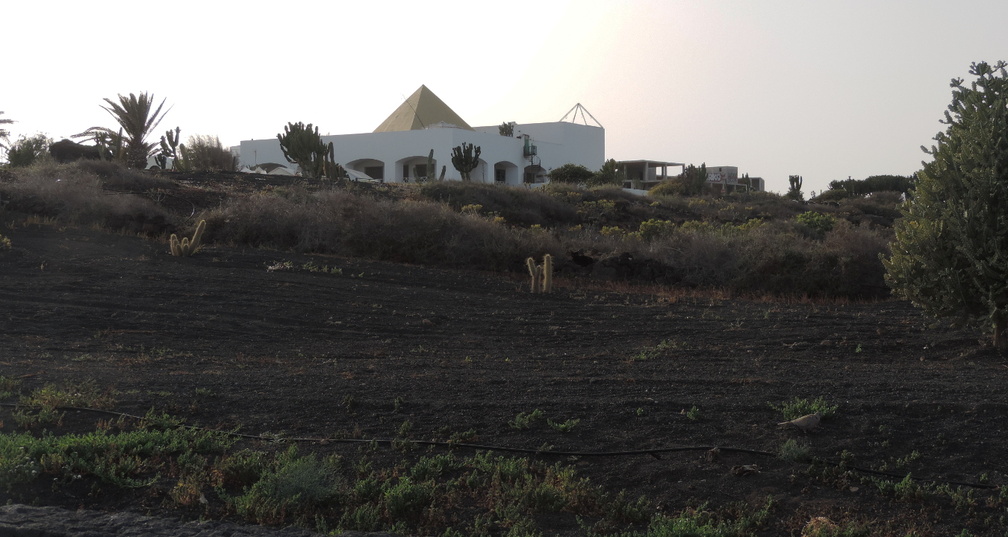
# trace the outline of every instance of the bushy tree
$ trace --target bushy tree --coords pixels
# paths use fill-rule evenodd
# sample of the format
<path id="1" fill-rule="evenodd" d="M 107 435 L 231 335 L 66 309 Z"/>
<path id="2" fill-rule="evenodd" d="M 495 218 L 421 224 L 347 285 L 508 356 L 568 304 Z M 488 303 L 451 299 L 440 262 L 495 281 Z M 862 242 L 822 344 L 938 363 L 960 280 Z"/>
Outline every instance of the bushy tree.
<path id="1" fill-rule="evenodd" d="M 165 100 L 154 108 L 154 96 L 142 92 L 138 96 L 132 93 L 127 96 L 119 94 L 117 102 L 105 97 L 106 106 L 102 106 L 117 122 L 121 127 L 117 130 L 101 127 L 93 127 L 78 136 L 87 136 L 93 138 L 98 145 L 131 168 L 146 168 L 148 158 L 154 154 L 158 144 L 146 142 L 146 138 L 157 126 L 168 111 L 162 112 Z"/>
<path id="2" fill-rule="evenodd" d="M 555 183 L 578 184 L 585 184 L 589 182 L 595 174 L 584 166 L 576 164 L 569 163 L 558 167 L 549 172 L 550 181 Z"/>
<path id="3" fill-rule="evenodd" d="M 26 167 L 31 165 L 40 159 L 48 155 L 47 151 L 52 142 L 49 138 L 42 134 L 38 134 L 30 137 L 21 137 L 11 145 L 8 151 L 8 160 L 11 167 Z"/>
<path id="4" fill-rule="evenodd" d="M 625 177 L 618 165 L 615 159 L 609 159 L 604 162 L 602 167 L 599 171 L 595 172 L 589 182 L 592 185 L 622 185 Z"/>
<path id="5" fill-rule="evenodd" d="M 970 73 L 976 79 L 966 86 L 961 78 L 952 80 L 953 97 L 943 122 L 948 127 L 934 138 L 938 145 L 923 149 L 934 158 L 919 172 L 914 196 L 902 206 L 903 218 L 896 222 L 892 256 L 883 260 L 887 271 L 887 281 L 896 293 L 935 315 L 955 318 L 966 323 L 987 325 L 992 330 L 994 345 L 1003 350 L 1008 344 L 1004 332 L 1008 324 L 1008 79 L 1005 61 L 992 65 L 982 62 L 972 64 Z"/>

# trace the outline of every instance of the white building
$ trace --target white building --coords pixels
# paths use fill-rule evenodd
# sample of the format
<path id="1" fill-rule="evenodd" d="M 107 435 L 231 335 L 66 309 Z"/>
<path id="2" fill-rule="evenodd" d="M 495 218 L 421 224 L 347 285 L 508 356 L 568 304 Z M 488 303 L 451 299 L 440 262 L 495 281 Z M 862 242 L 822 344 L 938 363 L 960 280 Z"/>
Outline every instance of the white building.
<path id="1" fill-rule="evenodd" d="M 370 178 L 387 182 L 413 181 L 418 178 L 440 176 L 443 166 L 446 179 L 460 180 L 461 176 L 451 164 L 452 149 L 466 142 L 481 147 L 479 165 L 471 174 L 472 181 L 513 185 L 544 181 L 550 170 L 569 163 L 580 164 L 591 170 L 599 170 L 604 162 L 604 129 L 600 126 L 584 125 L 566 122 L 515 124 L 512 136 L 502 136 L 498 125 L 472 128 L 425 86 L 421 86 L 372 133 L 323 136 L 323 141 L 334 145 L 335 161 L 345 167 L 353 176 Z M 239 155 L 242 165 L 252 168 L 265 163 L 286 163 L 278 139 L 248 140 L 240 143 Z M 426 170 L 430 150 L 434 150 L 434 170 Z"/>

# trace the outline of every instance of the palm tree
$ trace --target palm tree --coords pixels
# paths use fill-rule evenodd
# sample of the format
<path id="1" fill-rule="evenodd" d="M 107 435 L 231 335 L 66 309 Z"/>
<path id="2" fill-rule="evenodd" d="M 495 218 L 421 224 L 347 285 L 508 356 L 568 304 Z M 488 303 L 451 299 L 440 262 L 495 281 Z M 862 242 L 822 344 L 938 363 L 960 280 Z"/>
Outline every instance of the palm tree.
<path id="1" fill-rule="evenodd" d="M 0 128 L 0 148 L 5 148 L 10 133 L 6 129 Z M 12 124 L 15 121 L 8 119 L 0 118 L 0 125 Z M 4 112 L 0 110 L 0 115 L 4 114 Z"/>
<path id="2" fill-rule="evenodd" d="M 118 132 L 102 127 L 93 127 L 84 132 L 83 135 L 92 136 L 99 145 L 107 145 L 106 149 L 113 149 L 115 155 L 125 161 L 128 167 L 145 168 L 149 157 L 154 153 L 158 144 L 146 142 L 146 138 L 157 126 L 167 112 L 161 113 L 165 100 L 154 109 L 153 104 L 154 100 L 153 96 L 141 92 L 138 97 L 132 93 L 127 96 L 119 94 L 117 103 L 108 97 L 103 100 L 109 105 L 101 107 L 112 115 L 120 125 Z"/>

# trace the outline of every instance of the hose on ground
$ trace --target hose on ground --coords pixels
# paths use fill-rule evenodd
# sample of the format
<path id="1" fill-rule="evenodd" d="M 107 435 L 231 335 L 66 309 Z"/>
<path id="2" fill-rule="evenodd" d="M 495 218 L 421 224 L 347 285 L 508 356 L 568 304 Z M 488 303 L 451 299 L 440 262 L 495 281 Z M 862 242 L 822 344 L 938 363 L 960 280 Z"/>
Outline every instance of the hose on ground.
<path id="1" fill-rule="evenodd" d="M 325 438 L 319 437 L 275 437 L 242 433 L 234 431 L 222 431 L 199 426 L 182 424 L 181 427 L 193 430 L 219 433 L 238 438 L 268 442 L 284 441 L 302 443 L 335 444 L 355 444 L 393 447 L 398 444 L 406 444 L 447 449 L 462 449 L 539 456 L 594 458 L 634 456 L 646 455 L 659 459 L 662 454 L 699 451 L 712 452 L 712 451 L 745 454 L 773 458 L 777 458 L 778 454 L 766 451 L 727 446 L 703 445 L 666 447 L 630 450 L 602 451 L 564 451 L 535 449 L 449 441 L 398 439 Z M 875 476 L 901 480 L 908 478 L 916 482 L 934 485 L 947 485 L 989 490 L 997 490 L 997 486 L 988 484 L 947 481 L 897 474 L 850 465 L 840 460 L 815 458 L 815 462 Z M 60 406 L 54 410 L 89 412 L 144 421 L 145 417 L 116 411 L 83 407 Z M 23 407 L 27 406 L 14 403 L 0 403 L 1 407 Z"/>

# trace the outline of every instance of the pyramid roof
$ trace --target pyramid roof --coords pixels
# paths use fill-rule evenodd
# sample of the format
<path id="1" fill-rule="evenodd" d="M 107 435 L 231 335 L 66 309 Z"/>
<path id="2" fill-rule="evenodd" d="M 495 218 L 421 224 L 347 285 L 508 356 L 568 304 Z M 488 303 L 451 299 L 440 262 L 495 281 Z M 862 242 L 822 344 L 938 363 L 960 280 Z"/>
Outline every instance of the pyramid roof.
<path id="1" fill-rule="evenodd" d="M 473 130 L 469 125 L 429 89 L 424 84 L 418 89 L 375 129 L 374 133 L 420 130 L 435 126 L 452 126 L 469 130 Z"/>

